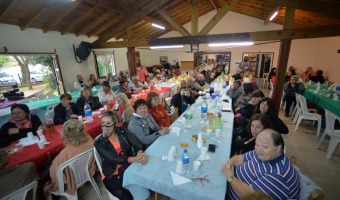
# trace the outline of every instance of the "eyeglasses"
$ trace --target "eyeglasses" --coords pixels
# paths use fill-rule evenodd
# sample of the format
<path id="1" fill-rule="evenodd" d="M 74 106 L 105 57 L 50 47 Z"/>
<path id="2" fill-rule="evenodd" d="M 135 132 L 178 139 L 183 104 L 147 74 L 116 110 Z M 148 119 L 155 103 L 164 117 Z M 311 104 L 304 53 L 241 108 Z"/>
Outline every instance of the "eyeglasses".
<path id="1" fill-rule="evenodd" d="M 105 127 L 109 128 L 115 125 L 113 124 L 109 125 L 101 124 L 101 127 Z"/>
<path id="2" fill-rule="evenodd" d="M 12 113 L 10 114 L 12 115 L 20 115 L 24 112 L 14 112 Z"/>
<path id="3" fill-rule="evenodd" d="M 156 97 L 154 98 L 151 99 L 157 101 L 159 100 L 159 97 Z"/>

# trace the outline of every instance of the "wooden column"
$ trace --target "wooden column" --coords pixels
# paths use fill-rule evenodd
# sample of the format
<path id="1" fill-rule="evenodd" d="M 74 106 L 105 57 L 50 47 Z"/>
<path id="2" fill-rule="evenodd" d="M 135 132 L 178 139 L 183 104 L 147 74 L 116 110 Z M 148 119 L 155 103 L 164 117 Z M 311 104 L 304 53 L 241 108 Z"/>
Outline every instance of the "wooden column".
<path id="1" fill-rule="evenodd" d="M 281 99 L 283 94 L 283 90 L 285 78 L 285 75 L 287 67 L 289 56 L 291 44 L 291 39 L 283 39 L 282 41 L 281 39 L 279 54 L 278 64 L 276 72 L 276 83 L 274 88 L 273 97 L 272 97 L 274 102 L 277 109 L 277 114 L 278 114 L 281 102 Z M 284 23 L 283 29 L 291 29 L 293 28 L 294 20 L 295 8 L 287 7 L 286 7 Z"/>
<path id="2" fill-rule="evenodd" d="M 135 51 L 135 47 L 128 47 L 127 57 L 128 61 L 128 66 L 130 74 L 130 78 L 131 77 L 136 75 L 136 60 Z"/>
<path id="3" fill-rule="evenodd" d="M 198 0 L 191 0 L 192 7 L 191 16 L 191 35 L 197 35 L 198 33 Z"/>

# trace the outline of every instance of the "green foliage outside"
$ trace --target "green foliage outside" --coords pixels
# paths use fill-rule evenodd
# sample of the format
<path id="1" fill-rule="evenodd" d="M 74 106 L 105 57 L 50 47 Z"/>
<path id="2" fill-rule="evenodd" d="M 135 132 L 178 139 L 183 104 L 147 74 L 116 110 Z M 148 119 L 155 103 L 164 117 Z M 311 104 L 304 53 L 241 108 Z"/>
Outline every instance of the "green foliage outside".
<path id="1" fill-rule="evenodd" d="M 98 62 L 98 65 L 99 77 L 106 76 L 107 76 L 105 69 L 106 68 L 105 65 L 102 60 L 98 60 L 97 64 Z M 110 62 L 108 69 L 108 73 L 110 73 L 110 72 L 114 74 L 113 71 L 113 67 L 111 63 Z"/>
<path id="2" fill-rule="evenodd" d="M 4 66 L 3 65 L 9 61 L 9 57 L 7 56 L 0 56 L 0 68 Z"/>

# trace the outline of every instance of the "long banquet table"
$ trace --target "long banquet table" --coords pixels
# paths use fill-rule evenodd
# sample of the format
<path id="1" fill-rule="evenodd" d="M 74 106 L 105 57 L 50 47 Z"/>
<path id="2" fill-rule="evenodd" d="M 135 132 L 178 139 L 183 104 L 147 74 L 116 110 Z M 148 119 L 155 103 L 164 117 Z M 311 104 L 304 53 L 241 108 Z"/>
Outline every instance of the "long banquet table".
<path id="1" fill-rule="evenodd" d="M 58 155 L 60 151 L 64 148 L 64 145 L 60 135 L 62 131 L 62 124 L 55 126 L 57 134 L 51 135 L 44 131 L 44 134 L 49 144 L 45 145 L 45 149 L 39 149 L 37 144 L 26 146 L 19 152 L 10 155 L 9 163 L 4 167 L 6 168 L 16 165 L 22 164 L 28 162 L 34 162 L 37 167 L 38 172 L 45 166 L 49 163 L 50 159 L 52 159 Z M 97 116 L 93 116 L 94 121 L 91 123 L 84 124 L 85 132 L 89 134 L 93 139 L 101 133 L 100 118 Z M 17 141 L 12 143 L 10 147 L 14 147 L 18 142 Z"/>
<path id="2" fill-rule="evenodd" d="M 220 169 L 222 164 L 230 157 L 233 123 L 233 114 L 231 111 L 231 99 L 224 94 L 221 99 L 228 99 L 230 103 L 226 103 L 222 101 L 217 105 L 223 104 L 223 108 L 229 110 L 229 112 L 222 112 L 222 129 L 220 137 L 216 139 L 214 131 L 209 134 L 200 129 L 206 124 L 201 123 L 200 108 L 201 96 L 192 107 L 193 111 L 193 115 L 192 124 L 190 129 L 186 129 L 181 121 L 185 121 L 183 115 L 170 126 L 173 127 L 181 127 L 181 132 L 180 137 L 173 133 L 159 137 L 145 152 L 148 157 L 148 162 L 144 165 L 137 163 L 133 163 L 125 172 L 123 186 L 129 189 L 135 199 L 146 199 L 149 195 L 149 189 L 156 192 L 160 193 L 175 199 L 202 199 L 207 200 L 211 199 L 215 200 L 224 199 L 226 190 L 226 180 Z M 192 182 L 174 186 L 171 176 L 170 171 L 175 172 L 177 160 L 181 160 L 182 151 L 181 143 L 185 142 L 189 144 L 188 151 L 190 158 L 190 163 L 191 169 L 193 161 L 197 159 L 200 154 L 200 150 L 192 139 L 192 135 L 203 132 L 203 137 L 208 137 L 208 142 L 203 146 L 207 147 L 210 144 L 217 144 L 216 153 L 208 153 L 212 160 L 202 161 L 201 168 L 197 171 L 191 170 L 191 173 L 184 175 L 191 180 L 192 176 L 203 177 L 206 175 L 210 182 L 205 182 L 203 187 L 200 182 Z M 162 160 L 162 156 L 167 154 L 171 146 L 176 146 L 176 150 L 177 156 L 174 161 Z M 210 99 L 208 112 L 215 112 L 213 107 Z M 220 144 L 211 138 L 214 138 L 221 142 Z"/>

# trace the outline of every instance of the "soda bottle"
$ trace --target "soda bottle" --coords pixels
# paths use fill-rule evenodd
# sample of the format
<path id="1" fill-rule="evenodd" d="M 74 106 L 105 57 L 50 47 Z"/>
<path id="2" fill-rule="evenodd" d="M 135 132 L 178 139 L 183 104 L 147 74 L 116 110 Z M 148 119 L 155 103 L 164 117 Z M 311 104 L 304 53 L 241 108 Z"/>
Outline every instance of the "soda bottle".
<path id="1" fill-rule="evenodd" d="M 219 108 L 216 109 L 215 124 L 215 129 L 221 129 L 221 109 Z"/>
<path id="2" fill-rule="evenodd" d="M 204 97 L 201 105 L 201 119 L 203 120 L 207 120 L 208 106 L 208 104 L 205 98 Z"/>
<path id="3" fill-rule="evenodd" d="M 189 103 L 185 114 L 185 118 L 187 122 L 185 123 L 190 124 L 191 122 L 191 120 L 193 117 L 192 109 L 191 108 Z"/>
<path id="4" fill-rule="evenodd" d="M 184 170 L 184 173 L 188 173 L 189 169 L 189 165 L 190 161 L 189 159 L 189 155 L 187 151 L 187 149 L 184 149 L 182 156 L 182 162 Z"/>
<path id="5" fill-rule="evenodd" d="M 86 102 L 84 106 L 84 110 L 87 124 L 88 123 L 92 123 L 93 122 L 92 111 L 90 105 Z"/>

